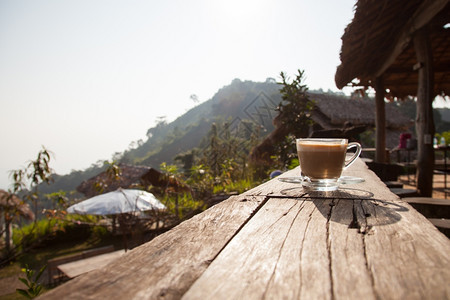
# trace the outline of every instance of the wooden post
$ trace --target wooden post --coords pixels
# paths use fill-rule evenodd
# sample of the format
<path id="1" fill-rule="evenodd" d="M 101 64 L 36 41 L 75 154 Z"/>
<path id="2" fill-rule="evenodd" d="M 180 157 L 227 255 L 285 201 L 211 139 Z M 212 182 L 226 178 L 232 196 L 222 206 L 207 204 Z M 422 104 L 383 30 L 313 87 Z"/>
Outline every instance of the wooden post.
<path id="1" fill-rule="evenodd" d="M 381 74 L 381 76 L 377 77 L 375 81 L 376 99 L 376 114 L 375 118 L 376 134 L 376 152 L 375 161 L 381 163 L 386 163 L 386 129 L 385 104 L 384 100 L 385 96 L 385 91 L 383 79 Z"/>
<path id="2" fill-rule="evenodd" d="M 417 59 L 420 66 L 418 73 L 418 82 L 416 124 L 416 130 L 418 142 L 417 177 L 417 187 L 418 191 L 421 196 L 432 197 L 433 181 L 434 159 L 434 151 L 432 141 L 435 133 L 432 103 L 434 95 L 434 80 L 432 52 L 427 29 L 423 27 L 416 32 L 413 39 Z"/>

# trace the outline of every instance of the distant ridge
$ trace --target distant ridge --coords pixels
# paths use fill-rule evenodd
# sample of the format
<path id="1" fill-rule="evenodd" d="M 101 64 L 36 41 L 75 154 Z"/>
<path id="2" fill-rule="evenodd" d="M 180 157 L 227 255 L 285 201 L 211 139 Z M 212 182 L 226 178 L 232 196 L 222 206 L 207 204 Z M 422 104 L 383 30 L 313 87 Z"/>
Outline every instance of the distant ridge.
<path id="1" fill-rule="evenodd" d="M 279 90 L 280 86 L 272 79 L 268 78 L 265 82 L 242 81 L 236 78 L 230 84 L 223 87 L 210 99 L 194 107 L 176 119 L 172 122 L 159 124 L 147 130 L 147 140 L 136 148 L 124 150 L 118 162 L 130 164 L 143 165 L 159 169 L 161 162 L 173 163 L 174 156 L 199 146 L 206 136 L 214 122 L 221 123 L 225 122 L 236 123 L 245 120 L 252 120 L 261 124 L 263 134 L 267 134 L 273 129 L 272 120 L 276 115 L 275 108 L 281 101 Z M 39 190 L 43 193 L 52 193 L 60 190 L 69 191 L 75 191 L 77 186 L 83 181 L 103 171 L 105 167 L 94 164 L 85 170 L 78 170 L 66 175 L 54 175 L 55 180 L 53 184 L 40 186 Z"/>
<path id="2" fill-rule="evenodd" d="M 138 163 L 157 168 L 163 162 L 172 163 L 175 156 L 199 146 L 209 131 L 214 122 L 222 123 L 226 122 L 234 124 L 246 120 L 256 123 L 263 127 L 264 135 L 273 130 L 272 120 L 276 115 L 276 108 L 280 102 L 279 85 L 269 79 L 263 82 L 242 81 L 238 79 L 234 79 L 231 84 L 222 88 L 209 100 L 193 108 L 169 124 L 160 125 L 148 130 L 148 140 L 138 148 L 125 152 L 123 160 L 128 163 Z"/>

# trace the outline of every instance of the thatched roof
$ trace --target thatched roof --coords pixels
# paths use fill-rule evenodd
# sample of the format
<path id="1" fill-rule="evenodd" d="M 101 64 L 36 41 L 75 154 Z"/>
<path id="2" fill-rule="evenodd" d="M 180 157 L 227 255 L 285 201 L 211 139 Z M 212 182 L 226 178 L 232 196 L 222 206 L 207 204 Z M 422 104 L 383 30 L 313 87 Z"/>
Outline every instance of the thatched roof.
<path id="1" fill-rule="evenodd" d="M 24 203 L 20 198 L 5 191 L 0 189 L 0 210 L 7 210 L 16 209 L 19 214 L 20 215 L 30 220 L 34 220 L 34 214 L 30 208 L 28 204 Z"/>
<path id="2" fill-rule="evenodd" d="M 348 25 L 342 38 L 341 63 L 335 75 L 336 86 L 340 89 L 355 79 L 358 86 L 373 86 L 375 78 L 383 74 L 385 88 L 391 92 L 387 96 L 398 97 L 403 97 L 417 94 L 418 76 L 416 69 L 420 67 L 417 61 L 412 41 L 412 37 L 417 30 L 427 25 L 429 30 L 433 56 L 433 63 L 435 75 L 435 94 L 450 94 L 450 28 L 446 25 L 450 23 L 450 7 L 449 0 L 406 0 L 400 1 L 382 0 L 378 1 L 368 0 L 359 0 L 355 6 L 354 20 Z"/>
<path id="3" fill-rule="evenodd" d="M 145 166 L 136 166 L 124 164 L 119 164 L 121 174 L 117 180 L 110 180 L 106 170 L 97 175 L 89 179 L 82 182 L 77 188 L 78 191 L 89 197 L 99 194 L 99 192 L 95 187 L 95 183 L 102 182 L 106 182 L 107 184 L 106 188 L 101 192 L 104 193 L 116 190 L 119 188 L 146 188 L 150 186 L 162 189 L 169 187 L 180 188 L 178 183 L 157 170 L 153 168 Z"/>
<path id="4" fill-rule="evenodd" d="M 320 112 L 313 112 L 312 116 L 313 120 L 324 128 L 341 127 L 347 122 L 350 122 L 354 125 L 360 125 L 375 126 L 375 111 L 376 109 L 374 100 L 350 99 L 345 97 L 328 94 L 314 94 L 309 94 L 309 99 L 313 101 Z M 390 106 L 386 106 L 386 127 L 390 129 L 404 130 L 408 128 L 412 125 L 413 121 L 407 117 L 394 107 L 389 105 Z"/>

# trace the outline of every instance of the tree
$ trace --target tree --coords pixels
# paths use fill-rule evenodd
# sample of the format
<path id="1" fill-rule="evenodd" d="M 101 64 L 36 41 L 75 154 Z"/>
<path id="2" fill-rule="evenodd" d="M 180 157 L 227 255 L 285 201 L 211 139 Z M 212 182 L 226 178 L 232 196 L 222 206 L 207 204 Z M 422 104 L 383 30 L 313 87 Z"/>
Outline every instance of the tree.
<path id="1" fill-rule="evenodd" d="M 52 181 L 51 175 L 53 172 L 49 165 L 51 158 L 52 153 L 43 147 L 43 149 L 39 152 L 36 160 L 30 162 L 28 166 L 28 177 L 31 181 L 30 185 L 32 193 L 29 198 L 33 204 L 34 209 L 34 213 L 36 217 L 35 222 L 37 221 L 38 211 L 38 201 L 39 197 L 38 192 L 38 185 L 44 182 L 48 184 Z"/>
<path id="2" fill-rule="evenodd" d="M 52 153 L 43 146 L 42 149 L 38 154 L 36 160 L 29 162 L 27 168 L 11 171 L 10 176 L 13 181 L 12 185 L 13 189 L 8 191 L 11 198 L 20 193 L 25 194 L 25 198 L 33 204 L 35 220 L 35 224 L 36 224 L 38 212 L 38 202 L 39 198 L 38 189 L 39 184 L 44 182 L 48 184 L 52 181 L 52 170 L 49 165 L 51 159 Z M 19 205 L 23 205 L 19 202 L 16 207 L 9 211 L 5 211 L 5 218 L 9 223 L 13 222 L 13 217 L 18 214 L 14 213 L 20 210 Z M 7 237 L 5 248 L 9 254 L 11 247 L 9 239 Z M 6 236 L 10 236 L 8 225 L 6 229 Z M 28 183 L 28 189 L 26 189 Z"/>
<path id="3" fill-rule="evenodd" d="M 279 122 L 287 128 L 292 135 L 296 136 L 301 136 L 305 134 L 305 129 L 312 125 L 312 121 L 310 118 L 312 110 L 314 106 L 313 102 L 308 97 L 307 92 L 308 90 L 307 86 L 302 83 L 304 78 L 304 71 L 298 70 L 298 73 L 291 83 L 288 78 L 282 71 L 280 74 L 282 81 L 277 83 L 283 86 L 280 90 L 282 96 L 282 100 L 277 109 L 279 112 Z"/>
<path id="4" fill-rule="evenodd" d="M 206 161 L 209 166 L 212 173 L 213 177 L 218 177 L 220 173 L 220 169 L 219 160 L 221 157 L 221 149 L 219 143 L 218 131 L 217 126 L 214 122 L 211 127 L 210 134 L 210 138 L 209 149 L 207 149 L 206 154 Z"/>
<path id="5" fill-rule="evenodd" d="M 191 170 L 194 165 L 196 153 L 196 149 L 193 149 L 189 151 L 184 153 L 178 154 L 174 159 L 175 161 L 179 161 L 183 166 L 184 174 L 187 176 L 189 176 L 191 172 Z"/>
<path id="6" fill-rule="evenodd" d="M 42 150 L 38 154 L 36 160 L 30 161 L 28 165 L 25 169 L 21 169 L 12 171 L 11 176 L 13 180 L 13 189 L 12 193 L 16 194 L 23 191 L 26 186 L 26 180 L 29 180 L 29 189 L 31 192 L 26 195 L 26 199 L 30 200 L 33 205 L 34 213 L 37 218 L 38 212 L 38 201 L 39 197 L 38 192 L 38 187 L 40 183 L 45 183 L 49 184 L 52 180 L 51 176 L 53 171 L 49 165 L 51 159 L 52 153 L 42 146 Z"/>
<path id="7" fill-rule="evenodd" d="M 94 188 L 98 194 L 101 194 L 105 192 L 111 184 L 119 180 L 121 180 L 120 179 L 122 175 L 122 171 L 117 163 L 115 160 L 111 162 L 105 161 L 104 163 L 106 166 L 105 174 L 106 172 L 106 177 L 98 177 L 97 181 L 95 182 L 94 183 Z"/>
<path id="8" fill-rule="evenodd" d="M 315 104 L 309 99 L 307 93 L 308 89 L 306 85 L 303 84 L 304 75 L 304 71 L 298 70 L 298 73 L 295 78 L 291 82 L 282 71 L 280 74 L 282 81 L 277 83 L 283 86 L 280 90 L 282 97 L 282 102 L 280 103 L 278 108 L 279 114 L 276 119 L 277 127 L 283 128 L 284 135 L 279 137 L 276 144 L 277 150 L 276 157 L 281 165 L 280 167 L 285 168 L 289 165 L 291 160 L 297 158 L 293 143 L 296 138 L 304 137 L 308 134 L 309 128 L 313 123 L 311 116 L 311 111 Z"/>
<path id="9" fill-rule="evenodd" d="M 5 240 L 5 254 L 8 255 L 11 253 L 11 245 L 12 233 L 11 226 L 15 220 L 22 216 L 31 220 L 35 217 L 27 205 L 19 198 L 15 195 L 10 192 L 7 192 L 3 190 L 0 190 L 0 210 L 1 214 L 0 218 L 3 217 L 3 223 L 2 229 L 0 232 L 0 237 L 4 234 Z"/>
<path id="10" fill-rule="evenodd" d="M 199 101 L 199 99 L 197 95 L 196 94 L 192 94 L 190 97 L 190 98 L 193 102 L 197 104 Z"/>
<path id="11" fill-rule="evenodd" d="M 158 116 L 156 122 L 156 126 L 152 128 L 149 129 L 146 134 L 149 139 L 155 135 L 160 134 L 167 126 L 167 117 L 165 116 Z"/>
<path id="12" fill-rule="evenodd" d="M 212 178 L 215 187 L 221 187 L 224 189 L 231 184 L 239 181 L 248 179 L 247 162 L 250 147 L 254 145 L 257 136 L 252 135 L 253 124 L 251 121 L 241 120 L 238 122 L 225 122 L 222 124 L 213 124 L 208 135 L 208 144 L 204 146 L 200 159 L 194 160 L 194 164 L 190 173 L 191 177 L 200 175 L 208 182 Z M 258 129 L 255 133 L 259 134 Z"/>

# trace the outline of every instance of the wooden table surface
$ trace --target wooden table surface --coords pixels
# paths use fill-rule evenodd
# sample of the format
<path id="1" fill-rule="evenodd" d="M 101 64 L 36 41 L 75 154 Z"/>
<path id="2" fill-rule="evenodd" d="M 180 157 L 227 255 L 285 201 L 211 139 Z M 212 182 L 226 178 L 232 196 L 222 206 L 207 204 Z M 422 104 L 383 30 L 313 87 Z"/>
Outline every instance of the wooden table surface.
<path id="1" fill-rule="evenodd" d="M 116 251 L 102 254 L 87 258 L 74 261 L 59 265 L 57 268 L 69 278 L 74 278 L 83 274 L 102 267 L 106 265 L 113 260 L 119 257 L 125 253 L 125 250 L 118 250 Z"/>
<path id="2" fill-rule="evenodd" d="M 326 193 L 306 193 L 300 185 L 273 179 L 241 195 L 234 196 L 181 224 L 157 238 L 126 253 L 103 268 L 82 275 L 42 295 L 44 299 L 301 299 L 450 299 L 450 240 L 436 229 L 427 219 L 391 192 L 359 158 L 343 175 L 363 177 L 366 182 L 343 186 L 339 191 Z M 279 177 L 295 176 L 300 172 L 297 168 Z"/>

